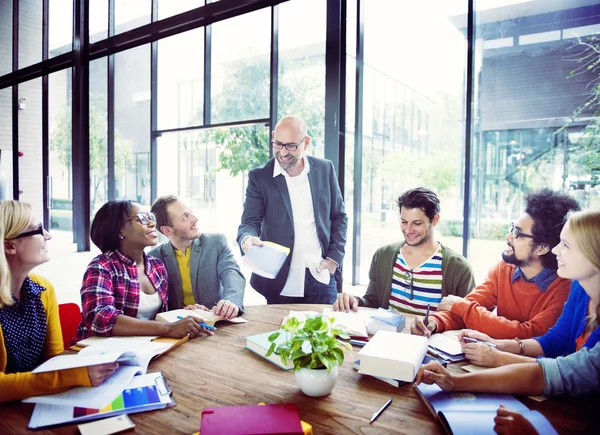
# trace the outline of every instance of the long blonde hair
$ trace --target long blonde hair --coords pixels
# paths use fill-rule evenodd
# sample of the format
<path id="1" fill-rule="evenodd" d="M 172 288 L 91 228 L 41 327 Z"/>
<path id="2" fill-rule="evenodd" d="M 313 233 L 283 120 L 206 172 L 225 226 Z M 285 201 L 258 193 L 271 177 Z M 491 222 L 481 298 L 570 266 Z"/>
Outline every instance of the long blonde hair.
<path id="1" fill-rule="evenodd" d="M 569 218 L 569 226 L 578 247 L 584 256 L 592 265 L 596 270 L 600 272 L 600 210 L 586 210 L 571 214 Z M 598 305 L 594 313 L 587 316 L 586 321 L 587 329 L 594 331 L 600 323 L 600 305 Z"/>
<path id="2" fill-rule="evenodd" d="M 0 202 L 0 301 L 0 309 L 5 305 L 13 305 L 13 301 L 11 287 L 11 275 L 10 270 L 4 249 L 4 244 L 5 240 L 13 238 L 25 231 L 31 223 L 31 207 L 29 204 L 12 200 L 8 200 Z"/>

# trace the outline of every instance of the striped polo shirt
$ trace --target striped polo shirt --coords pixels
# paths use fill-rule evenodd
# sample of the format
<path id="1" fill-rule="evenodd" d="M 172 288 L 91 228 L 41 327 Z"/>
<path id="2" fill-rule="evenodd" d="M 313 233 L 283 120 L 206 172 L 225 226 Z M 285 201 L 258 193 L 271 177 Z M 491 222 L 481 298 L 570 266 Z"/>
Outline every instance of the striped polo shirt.
<path id="1" fill-rule="evenodd" d="M 436 310 L 442 298 L 442 247 L 440 245 L 435 253 L 427 260 L 422 264 L 414 269 L 410 269 L 402 255 L 402 251 L 400 248 L 393 270 L 392 285 L 389 303 L 390 307 L 397 311 L 425 315 L 429 303 L 431 312 Z"/>

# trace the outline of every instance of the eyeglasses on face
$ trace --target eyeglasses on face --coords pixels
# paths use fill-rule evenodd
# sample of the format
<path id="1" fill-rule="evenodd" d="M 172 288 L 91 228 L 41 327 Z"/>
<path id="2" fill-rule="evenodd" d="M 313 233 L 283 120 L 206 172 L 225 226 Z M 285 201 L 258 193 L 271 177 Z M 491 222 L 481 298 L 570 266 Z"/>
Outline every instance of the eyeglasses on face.
<path id="1" fill-rule="evenodd" d="M 289 151 L 295 151 L 299 148 L 298 147 L 302 145 L 306 139 L 306 137 L 305 137 L 298 143 L 287 143 L 285 144 L 275 140 L 273 141 L 272 142 L 272 147 L 275 149 L 279 150 L 284 148 L 284 147 Z"/>
<path id="2" fill-rule="evenodd" d="M 135 218 L 139 221 L 140 224 L 144 225 L 148 225 L 149 221 L 156 223 L 156 217 L 154 213 L 150 212 L 138 212 L 133 216 L 121 222 L 121 225 Z"/>
<path id="3" fill-rule="evenodd" d="M 36 229 L 22 233 L 12 239 L 16 239 L 37 235 L 44 235 L 46 231 L 43 226 L 43 225 L 40 224 Z"/>
<path id="4" fill-rule="evenodd" d="M 513 222 L 511 222 L 509 226 L 509 233 L 514 237 L 512 238 L 517 239 L 520 237 L 529 238 L 534 239 L 534 235 L 528 234 L 522 232 L 516 227 L 515 226 Z"/>

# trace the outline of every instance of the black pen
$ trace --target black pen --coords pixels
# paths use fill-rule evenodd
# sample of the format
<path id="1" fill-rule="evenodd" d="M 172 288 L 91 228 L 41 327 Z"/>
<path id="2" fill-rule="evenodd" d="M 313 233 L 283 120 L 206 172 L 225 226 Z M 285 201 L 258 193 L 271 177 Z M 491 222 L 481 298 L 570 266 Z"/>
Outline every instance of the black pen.
<path id="1" fill-rule="evenodd" d="M 374 413 L 370 420 L 370 424 L 377 419 L 382 412 L 387 408 L 392 401 L 392 398 L 390 398 L 379 410 Z"/>
<path id="2" fill-rule="evenodd" d="M 427 328 L 428 324 L 428 320 L 430 309 L 430 304 L 427 305 L 426 315 L 424 320 L 424 324 Z"/>

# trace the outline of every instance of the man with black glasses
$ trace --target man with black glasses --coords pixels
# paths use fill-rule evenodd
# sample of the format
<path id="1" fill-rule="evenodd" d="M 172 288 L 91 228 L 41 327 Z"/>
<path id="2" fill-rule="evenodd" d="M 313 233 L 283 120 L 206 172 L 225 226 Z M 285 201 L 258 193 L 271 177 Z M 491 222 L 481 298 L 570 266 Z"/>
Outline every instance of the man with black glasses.
<path id="1" fill-rule="evenodd" d="M 507 245 L 500 262 L 491 269 L 484 283 L 478 286 L 465 298 L 450 296 L 443 299 L 425 327 L 423 319 L 416 319 L 411 326 L 411 333 L 428 336 L 434 332 L 467 328 L 477 330 L 497 339 L 523 339 L 542 335 L 557 322 L 569 293 L 570 281 L 557 276 L 557 260 L 551 249 L 559 243 L 561 231 L 569 212 L 579 210 L 579 206 L 573 198 L 547 189 L 527 195 L 525 213 L 509 225 L 509 232 L 505 237 Z"/>
<path id="2" fill-rule="evenodd" d="M 465 296 L 476 286 L 471 267 L 465 258 L 436 240 L 435 229 L 440 220 L 440 201 L 434 192 L 424 187 L 419 187 L 402 193 L 397 200 L 401 221 L 400 225 L 404 240 L 381 247 L 374 253 L 369 273 L 369 282 L 366 293 L 363 297 L 358 297 L 346 292 L 340 294 L 332 308 L 337 311 L 357 311 L 359 306 L 390 308 L 396 311 L 425 315 L 428 311 L 434 312 L 444 296 L 450 295 Z"/>
<path id="3" fill-rule="evenodd" d="M 281 303 L 333 303 L 337 294 L 334 274 L 343 261 L 346 240 L 347 222 L 343 200 L 332 161 L 304 155 L 312 139 L 307 134 L 307 124 L 299 117 L 291 115 L 283 118 L 278 122 L 272 135 L 272 146 L 275 156 L 265 164 L 250 171 L 243 212 L 237 238 L 243 254 L 253 245 L 262 245 L 262 240 L 269 241 L 288 247 L 291 251 L 277 277 L 272 280 L 253 274 L 250 285 L 266 298 L 268 304 Z"/>

